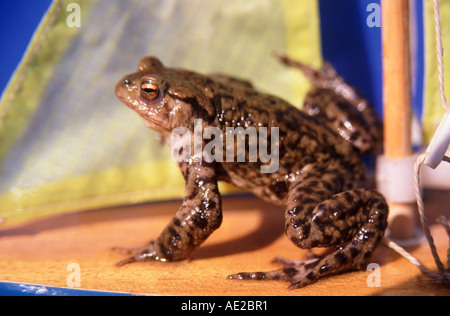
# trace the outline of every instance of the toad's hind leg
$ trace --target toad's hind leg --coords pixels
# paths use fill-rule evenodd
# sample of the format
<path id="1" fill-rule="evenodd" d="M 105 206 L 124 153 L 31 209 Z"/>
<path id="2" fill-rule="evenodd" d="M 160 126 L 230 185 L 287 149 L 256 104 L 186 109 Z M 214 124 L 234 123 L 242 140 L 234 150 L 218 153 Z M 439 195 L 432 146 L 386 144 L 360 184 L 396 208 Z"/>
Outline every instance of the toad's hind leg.
<path id="1" fill-rule="evenodd" d="M 297 261 L 282 259 L 276 260 L 282 264 L 283 268 L 275 271 L 265 272 L 239 273 L 229 277 L 233 279 L 273 280 L 283 280 L 291 282 L 291 289 L 305 286 L 312 283 L 325 276 L 363 268 L 375 248 L 382 238 L 387 225 L 388 208 L 385 200 L 381 194 L 375 191 L 363 189 L 351 189 L 347 191 L 335 194 L 334 190 L 339 188 L 339 183 L 332 180 L 339 180 L 339 175 L 332 173 L 324 173 L 318 182 L 318 176 L 292 183 L 287 199 L 288 206 L 286 212 L 286 233 L 292 242 L 301 248 L 306 249 L 317 247 L 335 247 L 334 251 L 319 258 L 305 261 Z"/>
<path id="2" fill-rule="evenodd" d="M 325 62 L 321 69 L 317 70 L 284 56 L 276 55 L 279 60 L 288 65 L 301 70 L 311 83 L 313 87 L 307 94 L 304 100 L 303 111 L 313 117 L 325 124 L 331 124 L 335 130 L 339 131 L 339 134 L 349 141 L 364 154 L 369 154 L 378 153 L 382 146 L 383 129 L 381 120 L 376 112 L 371 106 L 368 101 L 361 96 L 356 89 L 345 82 L 345 81 L 329 63 Z"/>
<path id="3" fill-rule="evenodd" d="M 304 227 L 299 229 L 299 233 L 291 238 L 296 244 L 302 248 L 336 246 L 336 250 L 320 258 L 303 261 L 296 261 L 280 258 L 276 260 L 283 265 L 282 269 L 266 272 L 245 272 L 232 275 L 228 278 L 235 279 L 270 280 L 282 280 L 291 282 L 289 289 L 300 288 L 313 283 L 319 279 L 326 276 L 364 268 L 373 251 L 382 238 L 386 227 L 387 207 L 383 197 L 377 192 L 362 189 L 341 193 L 318 205 L 314 211 L 311 220 L 307 221 Z M 350 199 L 354 203 L 348 208 L 344 206 Z M 351 238 L 346 242 L 342 243 L 346 238 Z"/>

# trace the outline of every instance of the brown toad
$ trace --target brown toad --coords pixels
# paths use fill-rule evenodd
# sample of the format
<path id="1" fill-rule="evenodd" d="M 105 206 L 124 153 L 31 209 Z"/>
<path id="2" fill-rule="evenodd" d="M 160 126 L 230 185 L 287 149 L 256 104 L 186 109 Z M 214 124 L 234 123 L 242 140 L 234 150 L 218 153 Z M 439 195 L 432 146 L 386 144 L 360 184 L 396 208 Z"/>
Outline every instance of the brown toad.
<path id="1" fill-rule="evenodd" d="M 228 277 L 234 279 L 283 280 L 291 282 L 290 288 L 298 288 L 314 282 L 322 277 L 364 267 L 369 257 L 383 236 L 387 223 L 388 207 L 382 195 L 375 191 L 364 189 L 365 167 L 361 159 L 362 155 L 376 152 L 381 148 L 382 126 L 375 112 L 363 98 L 341 78 L 328 63 L 317 71 L 285 57 L 277 56 L 281 61 L 302 70 L 314 86 L 305 98 L 303 111 L 277 97 L 255 91 L 248 82 L 221 75 L 206 76 L 185 70 L 165 67 L 156 57 L 146 57 L 139 62 L 138 71 L 123 78 L 116 86 L 116 96 L 142 117 L 147 126 L 169 139 L 175 129 L 182 127 L 195 134 L 194 123 L 201 119 L 201 131 L 213 127 L 227 134 L 227 128 L 241 127 L 267 131 L 267 142 L 277 150 L 277 171 L 269 173 L 260 171 L 267 161 L 250 161 L 251 143 L 244 147 L 246 161 L 224 159 L 211 161 L 192 156 L 178 163 L 186 182 L 185 198 L 180 209 L 158 238 L 144 249 L 127 251 L 133 256 L 118 263 L 118 265 L 145 260 L 173 261 L 186 259 L 190 253 L 202 244 L 210 234 L 220 226 L 222 219 L 221 197 L 218 188 L 218 180 L 227 181 L 265 200 L 285 208 L 285 232 L 289 239 L 300 248 L 334 247 L 334 251 L 322 257 L 302 262 L 277 258 L 284 268 L 270 272 L 240 273 Z M 237 159 L 238 149 L 232 146 L 232 153 Z M 207 146 L 207 139 L 202 138 L 201 147 Z M 271 133 L 274 127 L 278 131 L 275 139 Z"/>

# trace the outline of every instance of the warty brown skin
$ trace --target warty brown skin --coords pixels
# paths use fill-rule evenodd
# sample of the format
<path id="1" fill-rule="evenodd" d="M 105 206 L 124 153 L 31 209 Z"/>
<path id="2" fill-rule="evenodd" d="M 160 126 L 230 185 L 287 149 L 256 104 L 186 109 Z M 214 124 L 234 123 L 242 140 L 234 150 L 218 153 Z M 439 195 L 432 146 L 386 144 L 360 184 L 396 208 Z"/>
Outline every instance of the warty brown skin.
<path id="1" fill-rule="evenodd" d="M 299 110 L 280 98 L 256 91 L 249 82 L 221 75 L 206 76 L 185 70 L 165 67 L 156 57 L 146 57 L 139 62 L 138 71 L 123 78 L 116 86 L 116 95 L 124 103 L 142 117 L 147 126 L 169 139 L 174 127 L 185 127 L 194 132 L 194 119 L 202 119 L 203 129 L 211 126 L 220 128 L 225 135 L 226 127 L 267 127 L 269 140 L 271 127 L 279 127 L 279 169 L 273 173 L 261 173 L 261 162 L 211 162 L 190 160 L 178 164 L 186 182 L 185 196 L 180 209 L 158 238 L 143 249 L 127 251 L 133 255 L 118 264 L 147 260 L 173 261 L 185 259 L 222 223 L 221 199 L 217 181 L 227 181 L 265 200 L 285 208 L 285 231 L 288 238 L 303 250 L 315 247 L 335 247 L 334 251 L 320 258 L 302 262 L 277 258 L 284 268 L 268 272 L 244 272 L 228 276 L 233 279 L 283 280 L 291 282 L 290 288 L 300 288 L 325 276 L 362 268 L 383 236 L 387 223 L 388 206 L 381 193 L 363 188 L 366 170 L 360 156 L 380 150 L 382 138 L 382 126 L 375 112 L 365 100 L 339 76 L 328 63 L 316 71 L 284 56 L 277 56 L 282 62 L 302 70 L 314 86 L 306 96 L 303 110 Z"/>

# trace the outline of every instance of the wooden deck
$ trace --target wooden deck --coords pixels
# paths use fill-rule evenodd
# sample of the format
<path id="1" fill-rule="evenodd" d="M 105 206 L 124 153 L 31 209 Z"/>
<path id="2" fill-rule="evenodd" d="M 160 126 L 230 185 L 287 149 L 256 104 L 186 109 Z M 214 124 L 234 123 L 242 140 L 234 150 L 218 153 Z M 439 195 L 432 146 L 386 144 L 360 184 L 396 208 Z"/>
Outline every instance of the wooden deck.
<path id="1" fill-rule="evenodd" d="M 70 284 L 72 270 L 70 264 L 74 263 L 79 267 L 80 285 L 82 289 L 125 292 L 136 294 L 179 295 L 375 295 L 450 295 L 450 290 L 428 282 L 410 262 L 395 253 L 385 245 L 380 245 L 370 261 L 380 265 L 380 287 L 368 287 L 371 271 L 353 272 L 324 279 L 303 289 L 289 290 L 287 282 L 227 280 L 227 275 L 243 271 L 261 271 L 277 269 L 279 265 L 270 261 L 276 256 L 301 259 L 306 252 L 295 247 L 283 234 L 284 212 L 253 197 L 237 197 L 223 198 L 224 216 L 222 227 L 217 231 L 193 254 L 190 260 L 174 263 L 144 262 L 118 267 L 113 264 L 125 257 L 110 250 L 113 246 L 130 247 L 140 247 L 156 237 L 178 209 L 181 201 L 174 201 L 81 212 L 43 219 L 13 227 L 0 229 L 0 281 L 6 281 L 37 284 L 49 286 L 66 287 Z M 432 230 L 441 258 L 445 263 L 449 242 L 443 228 L 435 224 L 434 217 L 440 214 L 450 217 L 449 192 L 427 192 L 426 202 Z M 424 241 L 420 246 L 412 250 L 412 254 L 428 267 L 435 267 L 427 245 Z"/>

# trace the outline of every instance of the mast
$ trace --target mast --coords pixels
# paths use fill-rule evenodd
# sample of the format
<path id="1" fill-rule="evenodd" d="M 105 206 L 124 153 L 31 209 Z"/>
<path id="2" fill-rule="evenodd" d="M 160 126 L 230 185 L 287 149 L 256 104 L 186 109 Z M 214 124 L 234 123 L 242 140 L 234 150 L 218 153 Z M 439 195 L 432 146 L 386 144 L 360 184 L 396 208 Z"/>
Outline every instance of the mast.
<path id="1" fill-rule="evenodd" d="M 383 89 L 384 127 L 384 152 L 382 173 L 388 188 L 379 188 L 383 191 L 387 189 L 387 199 L 390 206 L 390 225 L 391 237 L 397 239 L 409 239 L 415 234 L 415 203 L 413 181 L 413 168 L 415 159 L 412 155 L 411 126 L 411 70 L 409 18 L 409 0 L 381 0 L 382 24 L 383 70 Z"/>

